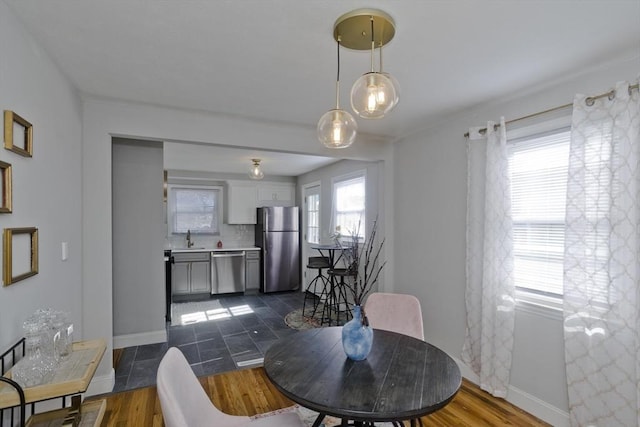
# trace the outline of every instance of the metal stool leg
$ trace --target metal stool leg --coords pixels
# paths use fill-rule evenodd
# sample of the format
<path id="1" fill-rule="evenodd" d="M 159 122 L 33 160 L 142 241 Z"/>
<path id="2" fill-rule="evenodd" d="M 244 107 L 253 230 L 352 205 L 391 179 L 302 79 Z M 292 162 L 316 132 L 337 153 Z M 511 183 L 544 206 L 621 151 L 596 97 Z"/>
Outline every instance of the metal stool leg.
<path id="1" fill-rule="evenodd" d="M 312 318 L 316 313 L 320 304 L 323 300 L 323 297 L 326 302 L 328 292 L 330 287 L 329 283 L 328 278 L 323 275 L 319 276 L 319 277 L 322 281 L 322 290 L 318 298 L 315 300 L 312 314 Z"/>
<path id="2" fill-rule="evenodd" d="M 344 276 L 342 276 L 341 279 L 339 291 L 340 295 L 340 297 L 344 303 L 345 307 L 345 321 L 349 320 L 353 317 L 350 309 L 349 308 L 349 304 L 346 293 L 346 286 Z M 340 306 L 340 304 L 338 304 L 338 309 Z"/>
<path id="3" fill-rule="evenodd" d="M 345 277 L 350 275 L 341 271 L 339 272 L 330 272 L 330 276 L 333 281 L 333 287 L 334 285 L 333 294 L 334 300 L 331 307 L 336 313 L 336 322 L 339 327 L 341 324 L 341 308 L 344 304 L 345 310 L 344 312 L 345 316 L 345 322 L 352 318 L 352 314 L 349 308 L 349 301 L 347 295 L 347 286 Z M 336 276 L 340 277 L 339 282 Z"/>
<path id="4" fill-rule="evenodd" d="M 317 311 L 319 305 L 323 298 L 326 298 L 327 291 L 328 285 L 328 279 L 322 272 L 323 267 L 318 267 L 317 269 L 318 273 L 314 278 L 309 284 L 305 292 L 305 296 L 303 302 L 303 316 L 307 316 L 306 313 L 306 303 L 308 298 L 314 298 L 313 309 L 310 317 L 314 317 Z M 317 294 L 318 290 L 318 284 L 319 280 L 321 282 L 320 286 L 322 287 L 321 290 L 320 295 Z"/>
<path id="5" fill-rule="evenodd" d="M 330 277 L 329 282 L 329 291 L 327 294 L 327 298 L 324 306 L 323 307 L 323 318 L 320 325 L 323 325 L 326 317 L 329 326 L 331 326 L 333 320 L 332 313 L 337 299 L 336 294 L 336 290 L 335 277 Z"/>

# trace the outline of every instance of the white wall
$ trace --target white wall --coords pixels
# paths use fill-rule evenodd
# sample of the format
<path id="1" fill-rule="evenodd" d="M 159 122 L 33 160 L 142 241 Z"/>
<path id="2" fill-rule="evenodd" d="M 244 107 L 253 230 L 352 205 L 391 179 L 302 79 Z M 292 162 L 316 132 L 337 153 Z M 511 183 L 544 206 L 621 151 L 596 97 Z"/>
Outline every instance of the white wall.
<path id="1" fill-rule="evenodd" d="M 37 227 L 39 236 L 39 274 L 6 287 L 0 287 L 0 353 L 22 336 L 22 321 L 36 309 L 50 307 L 71 312 L 76 327 L 75 337 L 84 336 L 81 308 L 83 293 L 81 282 L 81 270 L 83 251 L 81 236 L 81 141 L 82 122 L 81 105 L 76 92 L 47 55 L 38 46 L 4 2 L 0 1 L 0 110 L 12 110 L 33 124 L 33 158 L 22 157 L 0 147 L 0 160 L 11 164 L 13 171 L 13 214 L 0 214 L 0 227 Z M 69 257 L 67 261 L 61 261 L 61 242 L 69 243 Z"/>
<path id="2" fill-rule="evenodd" d="M 165 233 L 163 193 L 163 148 L 160 142 L 138 141 L 114 138 L 112 172 L 113 192 L 113 322 L 114 346 L 118 348 L 166 341 L 165 320 L 165 282 L 163 252 Z"/>
<path id="3" fill-rule="evenodd" d="M 394 290 L 418 295 L 422 304 L 426 339 L 459 359 L 464 338 L 466 317 L 464 297 L 465 281 L 466 154 L 464 134 L 470 126 L 484 125 L 487 120 L 498 120 L 502 114 L 509 120 L 572 102 L 575 92 L 597 94 L 608 91 L 617 80 L 635 80 L 640 70 L 640 59 L 637 51 L 614 63 L 597 65 L 592 69 L 543 88 L 532 89 L 526 93 L 522 92 L 512 99 L 480 106 L 446 119 L 429 129 L 415 134 L 394 145 L 395 165 L 394 191 L 396 208 L 394 228 L 397 244 L 395 248 L 396 269 Z M 517 312 L 515 329 L 516 333 L 509 400 L 545 419 L 555 425 L 569 425 L 566 417 L 567 405 L 561 318 L 556 314 L 545 315 L 535 311 L 520 308 Z"/>

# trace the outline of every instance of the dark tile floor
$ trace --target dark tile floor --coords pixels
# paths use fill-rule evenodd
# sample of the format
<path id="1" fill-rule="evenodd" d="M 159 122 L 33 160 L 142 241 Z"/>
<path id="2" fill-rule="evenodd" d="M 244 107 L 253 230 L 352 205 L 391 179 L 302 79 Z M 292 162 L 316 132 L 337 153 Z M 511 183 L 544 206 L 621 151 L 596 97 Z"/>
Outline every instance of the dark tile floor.
<path id="1" fill-rule="evenodd" d="M 285 325 L 284 318 L 291 311 L 302 307 L 304 295 L 296 291 L 286 293 L 228 296 L 217 298 L 222 306 L 229 309 L 231 317 L 197 323 L 185 326 L 167 326 L 168 342 L 125 348 L 116 367 L 114 392 L 129 390 L 156 384 L 156 372 L 161 359 L 169 347 L 178 347 L 185 355 L 197 376 L 209 375 L 260 364 L 267 348 L 276 340 L 297 332 Z"/>

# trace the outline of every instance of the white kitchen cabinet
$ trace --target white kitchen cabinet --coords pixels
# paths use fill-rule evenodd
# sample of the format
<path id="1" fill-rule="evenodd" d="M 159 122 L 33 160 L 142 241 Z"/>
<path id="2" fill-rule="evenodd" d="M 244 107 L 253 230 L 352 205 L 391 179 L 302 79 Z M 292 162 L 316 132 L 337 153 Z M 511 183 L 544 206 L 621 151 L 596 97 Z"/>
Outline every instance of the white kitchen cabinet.
<path id="1" fill-rule="evenodd" d="M 189 253 L 178 253 L 174 254 L 174 262 L 172 270 L 172 294 L 176 295 L 180 295 L 200 293 L 210 293 L 211 287 L 210 252 L 193 252 Z"/>
<path id="2" fill-rule="evenodd" d="M 245 269 L 246 280 L 245 281 L 245 290 L 248 292 L 258 292 L 260 288 L 260 250 L 246 250 L 245 260 L 246 264 Z"/>
<path id="3" fill-rule="evenodd" d="M 228 224 L 256 224 L 257 191 L 257 187 L 255 183 L 247 181 L 227 181 L 225 196 L 225 213 L 224 222 Z"/>
<path id="4" fill-rule="evenodd" d="M 225 189 L 224 220 L 225 224 L 256 224 L 256 208 L 263 206 L 295 206 L 295 185 L 291 183 L 262 182 L 258 183 L 250 181 L 227 181 Z"/>
<path id="5" fill-rule="evenodd" d="M 287 183 L 271 183 L 265 182 L 258 184 L 257 192 L 258 196 L 258 206 L 295 206 L 294 200 L 295 186 L 296 185 Z"/>

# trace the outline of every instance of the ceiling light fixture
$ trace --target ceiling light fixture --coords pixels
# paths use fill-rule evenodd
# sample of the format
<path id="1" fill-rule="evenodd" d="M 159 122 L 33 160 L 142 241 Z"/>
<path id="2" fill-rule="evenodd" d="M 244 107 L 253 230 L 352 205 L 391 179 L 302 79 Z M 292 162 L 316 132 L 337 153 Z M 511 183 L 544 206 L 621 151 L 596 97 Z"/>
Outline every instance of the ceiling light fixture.
<path id="1" fill-rule="evenodd" d="M 253 165 L 250 170 L 248 174 L 250 178 L 256 180 L 260 180 L 264 178 L 264 174 L 262 170 L 260 168 L 260 163 L 261 159 L 251 159 L 253 163 Z"/>
<path id="2" fill-rule="evenodd" d="M 337 67 L 336 90 L 336 107 L 325 113 L 320 119 L 317 126 L 317 134 L 320 141 L 328 148 L 345 148 L 349 146 L 354 142 L 357 131 L 357 123 L 350 113 L 340 108 L 339 103 L 339 89 L 340 67 L 340 37 L 336 37 L 337 47 Z"/>
<path id="3" fill-rule="evenodd" d="M 374 71 L 374 56 L 376 44 L 381 48 L 395 36 L 395 24 L 392 18 L 383 11 L 375 9 L 358 9 L 340 16 L 334 25 L 334 38 L 341 38 L 343 46 L 356 50 L 371 50 L 371 71 L 364 74 L 355 82 L 351 90 L 351 105 L 355 113 L 366 119 L 378 119 L 383 117 L 395 107 L 399 99 L 397 90 L 394 84 L 394 79 L 387 73 L 383 73 L 381 68 L 379 72 Z"/>

